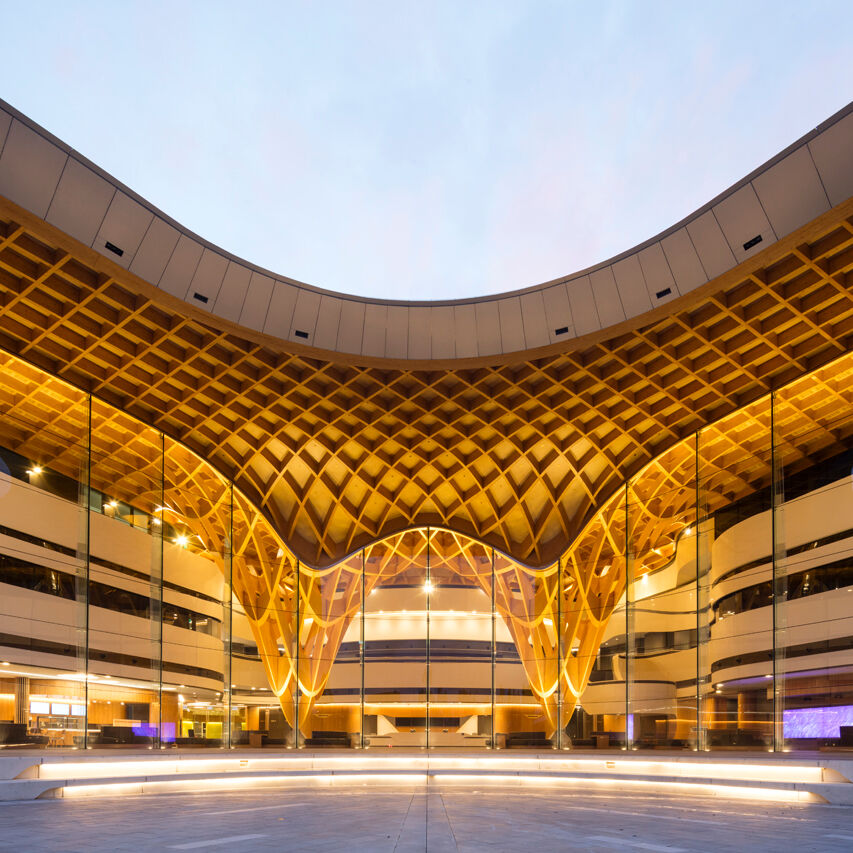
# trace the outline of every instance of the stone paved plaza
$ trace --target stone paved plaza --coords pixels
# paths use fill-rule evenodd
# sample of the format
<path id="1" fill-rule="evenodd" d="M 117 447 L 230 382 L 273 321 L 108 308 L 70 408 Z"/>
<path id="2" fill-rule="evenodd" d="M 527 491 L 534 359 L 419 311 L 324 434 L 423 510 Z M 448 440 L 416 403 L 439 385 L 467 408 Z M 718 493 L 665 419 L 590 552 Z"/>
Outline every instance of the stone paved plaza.
<path id="1" fill-rule="evenodd" d="M 802 853 L 853 850 L 853 808 L 818 805 L 787 805 L 715 798 L 645 796 L 570 792 L 512 787 L 430 786 L 429 791 L 371 785 L 356 787 L 271 790 L 8 803 L 0 805 L 0 851 L 87 853 L 158 851 L 366 851 L 401 853 L 453 851 L 503 851 L 543 853 L 550 851 L 627 851 L 684 851 Z"/>

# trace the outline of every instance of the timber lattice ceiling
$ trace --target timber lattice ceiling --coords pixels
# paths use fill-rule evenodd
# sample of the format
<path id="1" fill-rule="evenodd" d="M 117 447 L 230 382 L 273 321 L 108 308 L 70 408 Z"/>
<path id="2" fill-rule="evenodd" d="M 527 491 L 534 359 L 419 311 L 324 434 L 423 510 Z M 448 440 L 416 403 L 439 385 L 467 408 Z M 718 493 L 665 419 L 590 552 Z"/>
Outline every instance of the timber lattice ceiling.
<path id="1" fill-rule="evenodd" d="M 647 325 L 573 343 L 574 349 L 526 354 L 494 364 L 424 365 L 403 369 L 391 362 L 358 364 L 247 333 L 177 303 L 9 202 L 0 201 L 0 347 L 99 397 L 182 442 L 234 481 L 264 513 L 298 557 L 313 566 L 329 565 L 357 548 L 415 525 L 442 525 L 490 544 L 529 565 L 542 566 L 557 558 L 627 478 L 692 432 L 851 350 L 853 323 L 853 201 L 845 203 L 740 267 L 670 306 L 671 312 Z"/>

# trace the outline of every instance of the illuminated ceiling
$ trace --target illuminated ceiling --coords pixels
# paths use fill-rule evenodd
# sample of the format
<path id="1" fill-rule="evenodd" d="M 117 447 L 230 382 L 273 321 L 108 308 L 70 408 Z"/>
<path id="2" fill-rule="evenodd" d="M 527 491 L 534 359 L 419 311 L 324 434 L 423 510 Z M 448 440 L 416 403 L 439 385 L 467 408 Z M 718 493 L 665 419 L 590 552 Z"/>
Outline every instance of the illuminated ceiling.
<path id="1" fill-rule="evenodd" d="M 353 359 L 251 333 L 174 300 L 11 202 L 0 201 L 0 347 L 99 397 L 186 444 L 236 484 L 261 509 L 298 558 L 315 567 L 329 566 L 357 548 L 413 526 L 440 525 L 491 544 L 525 564 L 544 567 L 559 556 L 626 479 L 692 432 L 851 350 L 853 339 L 853 199 L 837 207 L 716 280 L 667 306 L 669 313 L 640 326 L 583 338 L 530 355 L 402 369 L 398 363 L 376 359 Z"/>

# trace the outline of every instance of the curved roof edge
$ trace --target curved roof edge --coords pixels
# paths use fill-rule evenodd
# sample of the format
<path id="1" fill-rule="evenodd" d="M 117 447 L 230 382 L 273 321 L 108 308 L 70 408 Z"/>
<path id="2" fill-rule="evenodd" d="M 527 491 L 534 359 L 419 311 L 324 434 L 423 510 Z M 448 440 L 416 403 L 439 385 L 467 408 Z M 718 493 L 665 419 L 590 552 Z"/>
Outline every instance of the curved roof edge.
<path id="1" fill-rule="evenodd" d="M 404 302 L 339 294 L 283 277 L 240 259 L 191 232 L 0 99 L 0 193 L 162 291 L 214 316 L 266 335 L 319 350 L 319 354 L 415 361 L 466 359 L 508 355 L 564 343 L 641 316 L 710 282 L 853 195 L 853 102 L 695 212 L 651 239 L 593 267 L 541 284 L 496 295 L 450 301 Z"/>

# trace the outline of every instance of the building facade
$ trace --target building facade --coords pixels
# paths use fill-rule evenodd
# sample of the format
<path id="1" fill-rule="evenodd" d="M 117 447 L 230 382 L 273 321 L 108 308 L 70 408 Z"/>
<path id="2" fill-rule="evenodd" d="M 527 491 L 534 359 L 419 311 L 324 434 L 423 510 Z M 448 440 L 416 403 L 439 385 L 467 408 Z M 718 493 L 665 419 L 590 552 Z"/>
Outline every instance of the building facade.
<path id="1" fill-rule="evenodd" d="M 391 303 L 324 292 L 252 266 L 193 235 L 8 106 L 0 103 L 0 736 L 7 746 L 314 747 L 792 749 L 840 746 L 853 734 L 853 351 L 853 109 L 845 109 L 680 224 L 607 263 L 521 292 L 453 303 Z"/>

